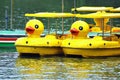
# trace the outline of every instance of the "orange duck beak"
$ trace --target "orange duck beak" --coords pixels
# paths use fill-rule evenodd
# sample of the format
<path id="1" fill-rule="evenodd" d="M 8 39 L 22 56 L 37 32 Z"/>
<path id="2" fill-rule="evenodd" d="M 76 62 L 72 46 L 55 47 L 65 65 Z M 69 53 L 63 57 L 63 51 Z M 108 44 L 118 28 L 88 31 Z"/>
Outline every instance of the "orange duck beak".
<path id="1" fill-rule="evenodd" d="M 26 28 L 26 32 L 30 34 L 31 34 L 36 30 L 30 26 Z"/>
<path id="2" fill-rule="evenodd" d="M 71 34 L 76 36 L 77 34 L 78 36 L 79 31 L 80 30 L 78 30 L 74 28 L 70 30 Z"/>

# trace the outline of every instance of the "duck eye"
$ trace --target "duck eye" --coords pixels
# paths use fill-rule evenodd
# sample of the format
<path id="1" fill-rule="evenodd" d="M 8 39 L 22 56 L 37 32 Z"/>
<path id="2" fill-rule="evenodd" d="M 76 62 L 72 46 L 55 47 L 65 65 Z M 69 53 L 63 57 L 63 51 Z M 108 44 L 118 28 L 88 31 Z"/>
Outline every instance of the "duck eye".
<path id="1" fill-rule="evenodd" d="M 81 26 L 80 25 L 79 30 L 83 30 L 83 27 Z"/>
<path id="2" fill-rule="evenodd" d="M 36 24 L 35 27 L 37 29 L 40 27 Z"/>

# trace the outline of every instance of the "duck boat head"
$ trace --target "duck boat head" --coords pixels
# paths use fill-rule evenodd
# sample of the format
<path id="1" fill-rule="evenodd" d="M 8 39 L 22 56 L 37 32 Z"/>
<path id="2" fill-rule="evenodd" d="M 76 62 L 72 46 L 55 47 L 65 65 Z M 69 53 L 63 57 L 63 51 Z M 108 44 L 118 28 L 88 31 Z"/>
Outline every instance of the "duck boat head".
<path id="1" fill-rule="evenodd" d="M 41 35 L 44 30 L 44 26 L 42 22 L 36 19 L 31 19 L 33 20 L 29 20 L 26 24 L 26 25 L 25 29 L 28 36 L 29 37 L 40 37 L 40 33 Z"/>
<path id="2" fill-rule="evenodd" d="M 89 25 L 84 21 L 77 21 L 73 23 L 71 27 L 70 31 L 73 37 L 74 38 L 78 38 L 76 39 L 81 38 L 86 38 L 89 31 Z"/>

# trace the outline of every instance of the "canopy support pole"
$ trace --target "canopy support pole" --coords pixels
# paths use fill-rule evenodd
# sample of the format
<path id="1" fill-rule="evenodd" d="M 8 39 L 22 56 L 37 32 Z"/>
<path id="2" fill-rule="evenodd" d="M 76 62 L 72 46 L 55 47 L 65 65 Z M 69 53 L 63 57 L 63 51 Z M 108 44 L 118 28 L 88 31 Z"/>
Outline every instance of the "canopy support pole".
<path id="1" fill-rule="evenodd" d="M 64 34 L 64 18 L 62 16 L 62 34 Z M 64 0 L 62 0 L 62 14 L 64 11 Z"/>
<path id="2" fill-rule="evenodd" d="M 110 36 L 112 33 L 112 28 L 113 26 L 112 19 L 110 19 Z"/>
<path id="3" fill-rule="evenodd" d="M 102 37 L 104 40 L 104 18 L 102 18 L 101 21 L 102 33 Z"/>
<path id="4" fill-rule="evenodd" d="M 50 34 L 50 21 L 48 17 L 48 34 Z"/>
<path id="5" fill-rule="evenodd" d="M 11 17 L 10 28 L 12 31 L 13 23 L 13 0 L 11 0 Z"/>

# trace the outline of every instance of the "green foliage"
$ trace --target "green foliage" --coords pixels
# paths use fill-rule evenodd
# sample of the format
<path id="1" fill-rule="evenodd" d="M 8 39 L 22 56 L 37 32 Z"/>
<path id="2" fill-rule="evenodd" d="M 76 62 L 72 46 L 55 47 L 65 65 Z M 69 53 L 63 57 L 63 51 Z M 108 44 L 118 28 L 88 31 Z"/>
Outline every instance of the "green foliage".
<path id="1" fill-rule="evenodd" d="M 23 15 L 26 13 L 44 12 L 62 12 L 62 0 L 13 0 L 13 28 L 20 28 L 24 29 L 24 26 L 26 22 L 27 21 L 25 16 Z M 106 1 L 102 0 L 76 0 L 76 7 L 85 6 L 109 6 L 118 7 L 120 3 L 120 0 L 104 0 Z M 5 26 L 5 10 L 9 11 L 8 12 L 8 26 L 10 26 L 11 5 L 11 0 L 0 0 L 0 28 L 4 28 Z M 64 12 L 71 12 L 71 8 L 75 7 L 74 6 L 74 0 L 64 0 Z"/>

